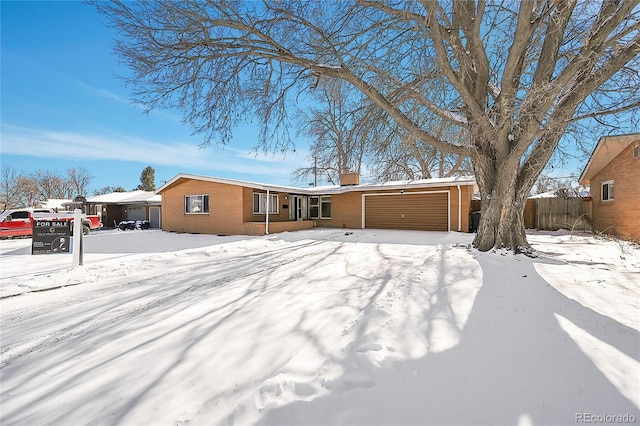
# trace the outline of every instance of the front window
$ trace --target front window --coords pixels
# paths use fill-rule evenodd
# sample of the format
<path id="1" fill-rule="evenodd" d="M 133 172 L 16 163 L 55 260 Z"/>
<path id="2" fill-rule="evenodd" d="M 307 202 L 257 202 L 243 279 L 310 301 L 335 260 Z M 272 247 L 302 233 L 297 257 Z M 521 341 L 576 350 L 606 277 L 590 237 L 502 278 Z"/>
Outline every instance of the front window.
<path id="1" fill-rule="evenodd" d="M 633 151 L 633 157 L 635 158 L 639 158 L 640 156 L 640 145 L 635 145 Z"/>
<path id="2" fill-rule="evenodd" d="M 266 214 L 267 210 L 267 193 L 253 193 L 253 214 Z M 278 203 L 279 203 L 277 194 L 269 194 L 269 201 L 268 210 L 270 214 L 278 214 Z"/>
<path id="3" fill-rule="evenodd" d="M 310 218 L 315 219 L 331 219 L 331 196 L 313 196 L 309 198 L 309 214 Z"/>
<path id="4" fill-rule="evenodd" d="M 189 195 L 185 197 L 185 214 L 209 214 L 209 195 Z"/>
<path id="5" fill-rule="evenodd" d="M 602 182 L 602 188 L 601 197 L 602 201 L 610 201 L 614 199 L 614 182 L 612 181 Z"/>

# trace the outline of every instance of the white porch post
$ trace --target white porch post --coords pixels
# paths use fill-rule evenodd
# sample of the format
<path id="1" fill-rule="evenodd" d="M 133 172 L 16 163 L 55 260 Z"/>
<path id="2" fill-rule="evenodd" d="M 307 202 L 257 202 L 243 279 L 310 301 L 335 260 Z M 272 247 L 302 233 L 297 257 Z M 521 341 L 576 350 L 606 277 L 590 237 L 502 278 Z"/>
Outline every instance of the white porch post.
<path id="1" fill-rule="evenodd" d="M 265 230 L 265 234 L 268 235 L 269 233 L 269 221 L 270 201 L 270 193 L 269 189 L 267 189 L 266 196 L 266 213 Z"/>

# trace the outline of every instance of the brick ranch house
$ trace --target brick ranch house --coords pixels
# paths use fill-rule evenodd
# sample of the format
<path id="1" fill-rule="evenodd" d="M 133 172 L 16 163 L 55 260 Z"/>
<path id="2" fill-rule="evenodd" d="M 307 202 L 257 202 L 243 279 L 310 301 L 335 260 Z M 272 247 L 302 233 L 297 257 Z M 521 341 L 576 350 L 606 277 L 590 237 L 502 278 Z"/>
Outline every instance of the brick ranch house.
<path id="1" fill-rule="evenodd" d="M 350 173 L 342 176 L 340 186 L 300 188 L 186 174 L 179 174 L 163 185 L 156 192 L 162 196 L 162 227 L 163 231 L 227 235 L 257 235 L 322 227 L 357 229 L 370 228 L 468 232 L 472 196 L 477 188 L 474 177 L 419 180 L 360 185 L 358 173 Z"/>
<path id="2" fill-rule="evenodd" d="M 591 200 L 591 218 L 594 230 L 623 237 L 629 239 L 640 241 L 640 133 L 633 134 L 601 137 L 579 179 L 579 183 L 583 185 L 590 185 Z"/>

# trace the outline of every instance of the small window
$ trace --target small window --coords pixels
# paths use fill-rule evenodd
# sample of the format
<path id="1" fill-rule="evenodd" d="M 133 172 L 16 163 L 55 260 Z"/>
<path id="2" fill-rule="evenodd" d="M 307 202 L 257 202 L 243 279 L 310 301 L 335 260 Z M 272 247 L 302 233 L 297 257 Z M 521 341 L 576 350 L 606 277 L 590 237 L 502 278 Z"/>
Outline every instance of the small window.
<path id="1" fill-rule="evenodd" d="M 602 182 L 602 188 L 601 197 L 602 201 L 612 201 L 614 198 L 614 182 L 612 181 Z"/>
<path id="2" fill-rule="evenodd" d="M 318 219 L 319 217 L 319 197 L 317 196 L 313 196 L 309 198 L 309 217 L 313 219 Z"/>
<path id="3" fill-rule="evenodd" d="M 326 219 L 330 219 L 331 217 L 331 197 L 329 196 L 324 196 L 320 198 L 321 208 L 321 218 Z"/>
<path id="4" fill-rule="evenodd" d="M 253 214 L 266 214 L 267 210 L 267 193 L 253 193 Z M 270 214 L 278 214 L 279 210 L 279 200 L 277 194 L 269 194 L 269 204 L 268 209 Z"/>
<path id="5" fill-rule="evenodd" d="M 313 196 L 309 198 L 309 214 L 310 218 L 315 219 L 331 219 L 331 196 Z"/>
<path id="6" fill-rule="evenodd" d="M 189 195 L 185 197 L 185 214 L 209 214 L 209 195 Z"/>
<path id="7" fill-rule="evenodd" d="M 633 151 L 633 157 L 635 158 L 639 158 L 640 156 L 640 145 L 635 145 Z"/>

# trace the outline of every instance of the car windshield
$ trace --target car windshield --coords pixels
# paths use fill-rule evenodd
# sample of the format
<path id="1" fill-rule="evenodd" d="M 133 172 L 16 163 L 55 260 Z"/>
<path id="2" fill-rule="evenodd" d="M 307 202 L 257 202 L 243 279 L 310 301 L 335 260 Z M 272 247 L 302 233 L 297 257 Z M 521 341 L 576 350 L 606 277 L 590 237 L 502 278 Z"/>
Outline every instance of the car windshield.
<path id="1" fill-rule="evenodd" d="M 11 213 L 11 211 L 9 210 L 3 211 L 5 212 L 0 213 L 0 222 L 2 221 L 6 221 L 7 215 L 8 217 Z"/>

